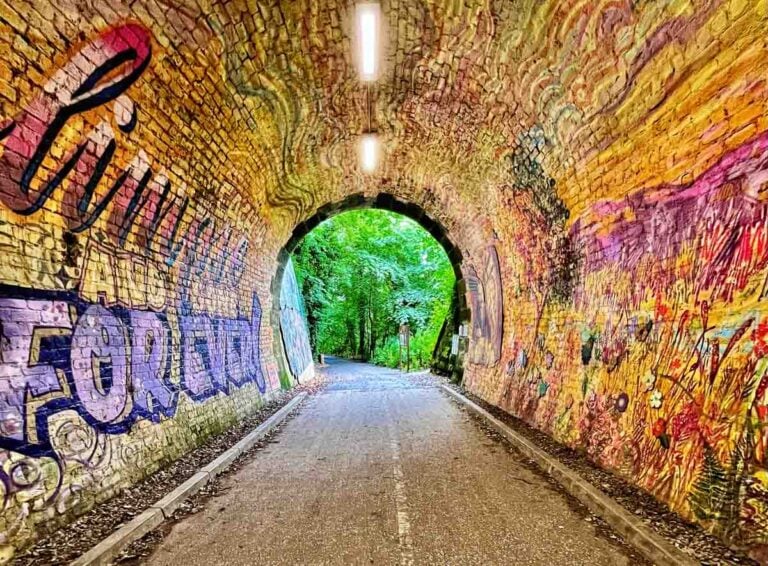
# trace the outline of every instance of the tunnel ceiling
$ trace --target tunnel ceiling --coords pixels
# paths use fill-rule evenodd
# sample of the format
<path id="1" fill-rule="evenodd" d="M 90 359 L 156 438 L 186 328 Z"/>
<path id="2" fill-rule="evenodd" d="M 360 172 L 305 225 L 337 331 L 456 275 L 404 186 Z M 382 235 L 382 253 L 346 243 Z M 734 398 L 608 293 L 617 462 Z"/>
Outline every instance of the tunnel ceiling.
<path id="1" fill-rule="evenodd" d="M 384 166 L 374 180 L 357 176 L 356 136 L 366 128 L 366 88 L 358 80 L 353 57 L 353 11 L 350 2 L 304 2 L 212 5 L 212 14 L 204 19 L 192 9 L 175 24 L 196 22 L 187 38 L 211 35 L 207 54 L 256 118 L 255 144 L 270 140 L 269 149 L 247 154 L 257 168 L 286 178 L 270 194 L 272 203 L 309 207 L 323 203 L 325 193 L 345 186 L 387 184 L 418 193 L 423 187 L 449 186 L 458 199 L 500 207 L 517 186 L 537 177 L 556 185 L 556 194 L 575 219 L 600 199 L 617 199 L 644 187 L 685 182 L 684 173 L 695 178 L 728 150 L 737 148 L 744 136 L 719 135 L 712 116 L 726 116 L 731 123 L 750 119 L 738 110 L 750 103 L 762 108 L 767 95 L 764 75 L 742 76 L 734 82 L 733 68 L 763 67 L 766 55 L 764 35 L 758 26 L 760 2 L 683 2 L 439 2 L 407 1 L 382 3 L 385 55 L 381 77 L 371 88 L 374 124 L 385 142 Z M 702 155 L 702 146 L 719 148 Z M 274 119 L 261 120 L 262 111 Z M 282 156 L 275 151 L 282 141 Z"/>
<path id="2" fill-rule="evenodd" d="M 516 184 L 552 184 L 573 222 L 601 199 L 617 199 L 645 187 L 685 182 L 706 170 L 726 151 L 737 148 L 746 134 L 731 134 L 752 117 L 740 109 L 747 103 L 761 109 L 766 98 L 764 74 L 734 76 L 733 69 L 761 68 L 766 63 L 765 39 L 757 22 L 764 14 L 759 2 L 519 2 L 383 1 L 384 56 L 381 78 L 370 87 L 373 123 L 384 141 L 384 164 L 373 178 L 359 174 L 356 138 L 367 127 L 366 88 L 358 79 L 353 55 L 353 6 L 348 2 L 292 2 L 136 2 L 132 6 L 66 2 L 62 10 L 74 14 L 68 22 L 41 4 L 33 26 L 8 17 L 3 35 L 13 55 L 4 69 L 17 93 L 3 100 L 3 115 L 13 115 L 29 76 L 21 56 L 32 44 L 45 46 L 35 56 L 34 72 L 40 72 L 72 48 L 73 37 L 91 37 L 107 22 L 136 19 L 153 31 L 151 79 L 138 81 L 132 92 L 141 91 L 139 106 L 157 105 L 159 111 L 140 112 L 136 143 L 169 122 L 177 145 L 166 155 L 179 168 L 227 170 L 224 184 L 250 187 L 246 199 L 258 210 L 267 202 L 266 216 L 288 214 L 290 223 L 345 193 L 389 187 L 415 200 L 442 199 L 434 208 L 444 210 L 477 206 L 490 213 L 514 198 Z M 224 199 L 233 191 L 217 179 L 197 191 L 211 190 Z M 218 151 L 196 153 L 215 139 Z M 724 117 L 731 127 L 713 125 L 713 116 Z M 425 196 L 424 189 L 448 188 Z"/>

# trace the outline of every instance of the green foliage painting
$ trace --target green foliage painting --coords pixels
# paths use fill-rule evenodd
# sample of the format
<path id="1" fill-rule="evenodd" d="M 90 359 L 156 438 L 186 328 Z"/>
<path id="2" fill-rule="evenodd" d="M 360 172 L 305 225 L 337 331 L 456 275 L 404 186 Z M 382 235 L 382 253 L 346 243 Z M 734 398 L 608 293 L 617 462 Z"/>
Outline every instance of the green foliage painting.
<path id="1" fill-rule="evenodd" d="M 399 353 L 398 330 L 401 324 L 409 324 L 411 331 L 411 367 L 428 367 L 441 327 L 449 311 L 455 278 L 452 267 L 443 249 L 433 237 L 415 222 L 401 215 L 387 211 L 365 209 L 346 212 L 324 222 L 307 235 L 294 252 L 293 261 L 306 306 L 310 340 L 314 352 L 370 361 L 392 367 L 397 366 Z"/>

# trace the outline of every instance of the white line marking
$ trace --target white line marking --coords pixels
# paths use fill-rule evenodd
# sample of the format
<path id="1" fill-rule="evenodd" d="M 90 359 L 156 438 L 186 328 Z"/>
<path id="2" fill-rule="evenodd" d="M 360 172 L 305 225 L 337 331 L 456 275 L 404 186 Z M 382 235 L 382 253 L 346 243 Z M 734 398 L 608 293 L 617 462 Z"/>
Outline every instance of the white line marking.
<path id="1" fill-rule="evenodd" d="M 412 542 L 410 534 L 410 524 L 408 512 L 408 504 L 403 472 L 400 463 L 400 448 L 393 425 L 390 428 L 390 442 L 392 453 L 396 507 L 400 553 L 400 562 L 401 566 L 412 566 L 414 562 L 413 553 Z"/>

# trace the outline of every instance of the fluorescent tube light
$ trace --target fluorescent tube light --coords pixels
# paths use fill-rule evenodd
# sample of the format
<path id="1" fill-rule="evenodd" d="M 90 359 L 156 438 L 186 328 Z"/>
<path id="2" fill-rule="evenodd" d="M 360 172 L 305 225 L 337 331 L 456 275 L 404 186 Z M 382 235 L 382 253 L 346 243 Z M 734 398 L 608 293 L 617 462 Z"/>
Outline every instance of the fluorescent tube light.
<path id="1" fill-rule="evenodd" d="M 379 142 L 378 137 L 374 134 L 364 134 L 361 139 L 360 148 L 361 167 L 364 172 L 369 173 L 374 172 L 378 165 L 379 153 Z"/>
<path id="2" fill-rule="evenodd" d="M 377 77 L 379 64 L 380 32 L 380 23 L 381 9 L 378 3 L 367 2 L 356 4 L 357 32 L 357 45 L 359 52 L 358 62 L 361 81 L 374 81 Z"/>

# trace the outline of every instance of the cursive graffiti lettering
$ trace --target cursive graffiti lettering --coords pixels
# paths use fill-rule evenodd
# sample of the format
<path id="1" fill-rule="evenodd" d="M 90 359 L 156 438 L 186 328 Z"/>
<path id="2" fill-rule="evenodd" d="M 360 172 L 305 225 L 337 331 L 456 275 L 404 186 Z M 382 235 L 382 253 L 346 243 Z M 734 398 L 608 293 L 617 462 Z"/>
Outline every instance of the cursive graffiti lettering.
<path id="1" fill-rule="evenodd" d="M 0 129 L 0 140 L 4 140 L 4 151 L 0 160 L 0 200 L 18 214 L 31 215 L 42 209 L 60 186 L 64 192 L 61 211 L 71 232 L 78 233 L 89 230 L 113 203 L 107 234 L 120 247 L 124 247 L 129 235 L 133 230 L 138 245 L 149 248 L 158 235 L 163 235 L 158 249 L 167 255 L 173 248 L 173 239 L 178 236 L 178 226 L 190 202 L 181 189 L 175 196 L 165 175 L 154 175 L 143 152 L 139 153 L 124 171 L 108 172 L 118 147 L 112 126 L 104 120 L 87 135 L 85 140 L 65 154 L 60 166 L 51 173 L 43 165 L 45 159 L 61 150 L 64 128 L 77 115 L 108 103 L 114 103 L 114 116 L 120 131 L 129 132 L 136 127 L 138 111 L 132 100 L 123 94 L 143 73 L 151 60 L 151 44 L 149 32 L 138 24 L 125 24 L 108 30 L 82 48 L 43 88 L 43 93 L 13 120 Z M 106 178 L 114 179 L 102 187 Z"/>

